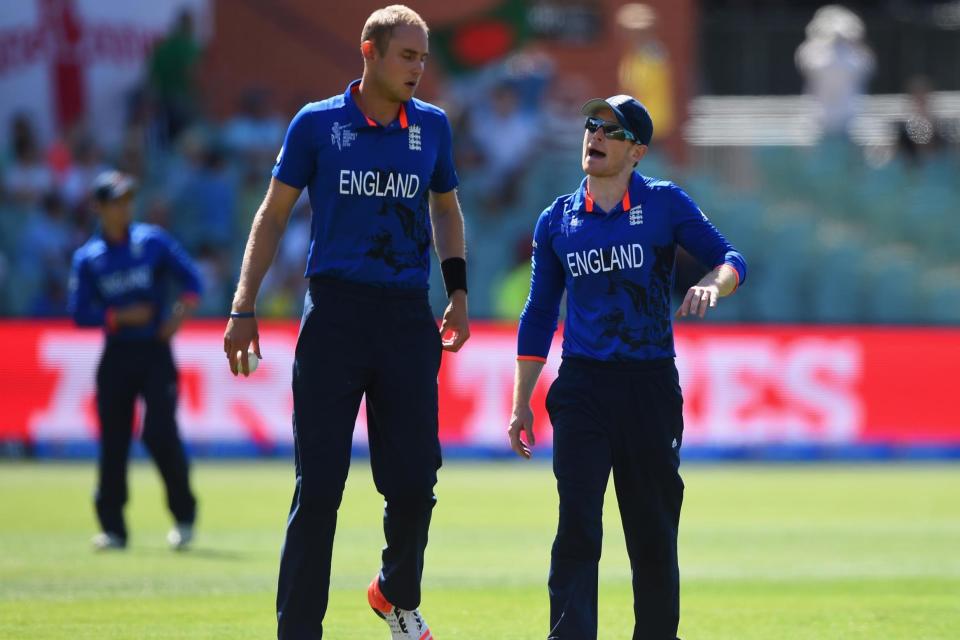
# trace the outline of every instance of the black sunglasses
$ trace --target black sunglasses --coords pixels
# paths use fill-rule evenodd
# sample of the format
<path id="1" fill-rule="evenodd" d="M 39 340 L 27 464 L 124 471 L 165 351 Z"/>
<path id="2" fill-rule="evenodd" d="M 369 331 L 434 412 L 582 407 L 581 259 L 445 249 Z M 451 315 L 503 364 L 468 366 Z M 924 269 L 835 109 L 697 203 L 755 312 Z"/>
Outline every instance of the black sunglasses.
<path id="1" fill-rule="evenodd" d="M 636 142 L 636 137 L 617 123 L 611 123 L 595 117 L 587 117 L 584 125 L 586 130 L 591 133 L 595 133 L 598 129 L 602 129 L 605 137 L 614 140 L 627 140 Z"/>

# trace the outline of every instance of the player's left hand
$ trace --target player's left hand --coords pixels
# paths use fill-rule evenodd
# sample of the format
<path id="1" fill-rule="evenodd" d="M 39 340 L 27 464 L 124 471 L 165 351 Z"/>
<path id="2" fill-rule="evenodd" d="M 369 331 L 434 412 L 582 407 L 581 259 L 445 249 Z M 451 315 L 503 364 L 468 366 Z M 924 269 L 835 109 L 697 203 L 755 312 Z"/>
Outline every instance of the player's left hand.
<path id="1" fill-rule="evenodd" d="M 445 311 L 440 329 L 443 350 L 457 353 L 470 336 L 468 321 L 467 296 L 465 291 L 457 290 L 450 295 L 449 303 Z"/>
<path id="2" fill-rule="evenodd" d="M 718 285 L 714 284 L 706 285 L 697 284 L 688 290 L 682 303 L 675 314 L 676 319 L 689 315 L 696 315 L 703 319 L 709 307 L 710 308 L 716 307 L 718 298 L 720 297 Z"/>
<path id="3" fill-rule="evenodd" d="M 192 299 L 178 301 L 174 305 L 170 316 L 161 326 L 158 332 L 158 337 L 162 340 L 169 341 L 180 328 L 187 317 L 196 307 L 196 301 Z"/>

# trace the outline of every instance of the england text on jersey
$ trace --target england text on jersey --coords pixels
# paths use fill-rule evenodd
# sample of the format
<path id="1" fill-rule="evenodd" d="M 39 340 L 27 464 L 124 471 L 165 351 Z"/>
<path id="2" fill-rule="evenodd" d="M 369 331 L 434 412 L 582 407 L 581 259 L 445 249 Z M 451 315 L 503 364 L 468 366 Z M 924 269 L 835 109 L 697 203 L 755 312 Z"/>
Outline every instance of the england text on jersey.
<path id="1" fill-rule="evenodd" d="M 597 249 L 592 249 L 566 253 L 567 265 L 573 278 L 588 274 L 595 274 L 617 270 L 638 269 L 643 266 L 643 247 L 638 243 L 620 245 Z"/>
<path id="2" fill-rule="evenodd" d="M 339 186 L 339 194 L 344 195 L 361 195 L 365 196 L 414 198 L 418 193 L 420 185 L 420 179 L 417 174 L 411 173 L 372 171 L 357 171 L 345 169 L 340 171 Z"/>

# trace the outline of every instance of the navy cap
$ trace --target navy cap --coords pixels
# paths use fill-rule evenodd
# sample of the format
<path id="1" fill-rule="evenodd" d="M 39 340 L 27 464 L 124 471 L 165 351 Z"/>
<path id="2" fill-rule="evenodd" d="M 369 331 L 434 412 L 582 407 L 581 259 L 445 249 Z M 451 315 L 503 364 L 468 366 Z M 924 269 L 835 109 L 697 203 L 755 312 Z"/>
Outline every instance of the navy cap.
<path id="1" fill-rule="evenodd" d="M 597 111 L 607 108 L 613 111 L 619 124 L 632 134 L 640 144 L 649 145 L 653 134 L 653 122 L 645 106 L 631 96 L 623 95 L 617 95 L 606 99 L 595 98 L 585 103 L 581 109 L 582 115 L 593 116 Z"/>
<path id="2" fill-rule="evenodd" d="M 136 187 L 136 183 L 135 179 L 127 174 L 114 170 L 109 170 L 101 173 L 97 176 L 92 185 L 92 195 L 97 201 L 104 202 L 118 199 L 133 192 Z"/>

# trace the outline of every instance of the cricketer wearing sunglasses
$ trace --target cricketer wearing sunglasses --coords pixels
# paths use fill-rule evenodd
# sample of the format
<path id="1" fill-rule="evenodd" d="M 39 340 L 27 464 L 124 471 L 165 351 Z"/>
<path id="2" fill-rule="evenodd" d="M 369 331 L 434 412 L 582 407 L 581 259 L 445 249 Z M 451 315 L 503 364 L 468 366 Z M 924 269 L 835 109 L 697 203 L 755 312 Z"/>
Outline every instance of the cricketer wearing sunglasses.
<path id="1" fill-rule="evenodd" d="M 559 523 L 552 549 L 549 579 L 550 615 L 549 639 L 584 640 L 597 638 L 598 562 L 601 554 L 603 498 L 611 468 L 631 565 L 634 596 L 634 640 L 675 640 L 679 621 L 679 581 L 677 535 L 684 486 L 678 471 L 683 432 L 681 390 L 675 365 L 670 303 L 676 246 L 682 246 L 711 271 L 688 291 L 675 316 L 701 316 L 745 281 L 745 259 L 731 246 L 684 191 L 672 183 L 640 175 L 633 169 L 647 152 L 654 126 L 644 105 L 625 95 L 587 101 L 582 164 L 586 177 L 575 192 L 559 197 L 541 214 L 535 226 L 530 293 L 520 320 L 512 421 L 509 428 L 510 445 L 519 456 L 530 458 L 535 441 L 530 399 L 556 329 L 561 296 L 566 289 L 567 307 L 560 374 L 549 390 L 546 405 L 553 428 L 553 466 L 559 494 Z"/>

